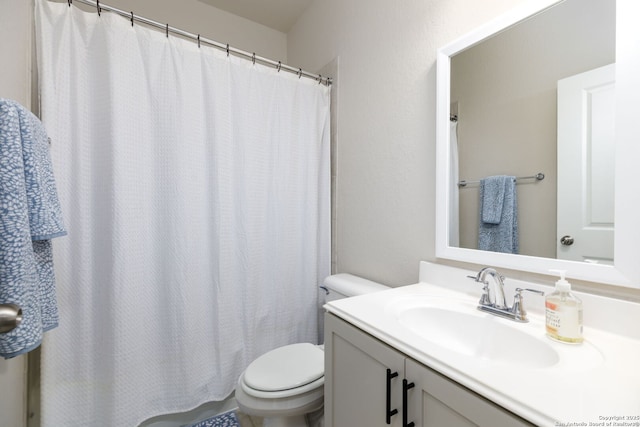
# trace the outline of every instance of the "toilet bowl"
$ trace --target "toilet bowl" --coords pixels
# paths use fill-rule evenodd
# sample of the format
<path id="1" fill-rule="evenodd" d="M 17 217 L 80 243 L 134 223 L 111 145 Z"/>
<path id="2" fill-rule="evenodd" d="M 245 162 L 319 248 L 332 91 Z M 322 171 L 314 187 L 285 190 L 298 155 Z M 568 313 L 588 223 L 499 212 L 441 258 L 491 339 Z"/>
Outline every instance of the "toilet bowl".
<path id="1" fill-rule="evenodd" d="M 236 400 L 241 411 L 248 414 L 263 417 L 269 421 L 264 424 L 272 426 L 295 426 L 299 427 L 306 426 L 305 414 L 313 412 L 323 407 L 324 385 L 324 351 L 318 346 L 308 343 L 300 343 L 280 347 L 265 354 L 253 361 L 241 376 L 236 387 Z"/>
<path id="2" fill-rule="evenodd" d="M 264 427 L 307 427 L 309 415 L 322 409 L 324 402 L 324 347 L 308 343 L 298 343 L 277 348 L 266 353 L 252 362 L 239 378 L 235 393 L 235 397 L 240 410 L 249 415 L 264 417 Z M 385 286 L 350 274 L 340 274 L 327 277 L 324 282 L 327 301 L 389 289 Z"/>

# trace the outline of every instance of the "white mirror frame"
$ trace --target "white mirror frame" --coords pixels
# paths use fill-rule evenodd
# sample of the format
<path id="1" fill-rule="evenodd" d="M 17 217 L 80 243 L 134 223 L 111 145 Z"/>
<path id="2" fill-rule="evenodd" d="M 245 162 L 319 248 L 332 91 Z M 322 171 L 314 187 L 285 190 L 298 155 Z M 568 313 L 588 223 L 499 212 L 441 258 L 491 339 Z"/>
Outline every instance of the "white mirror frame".
<path id="1" fill-rule="evenodd" d="M 634 20 L 640 13 L 640 3 L 635 0 L 616 0 L 616 184 L 614 265 L 610 266 L 529 256 L 490 252 L 449 246 L 448 241 L 450 223 L 450 152 L 449 148 L 450 132 L 450 58 L 457 53 L 461 52 L 517 23 L 549 8 L 564 0 L 533 0 L 522 4 L 513 10 L 438 50 L 437 61 L 437 102 L 436 109 L 437 137 L 436 242 L 436 257 L 439 258 L 549 275 L 549 269 L 567 270 L 567 277 L 588 281 L 636 288 L 640 288 L 640 194 L 640 181 L 635 174 L 640 168 L 640 130 L 637 125 L 640 115 L 640 48 L 640 30 Z"/>

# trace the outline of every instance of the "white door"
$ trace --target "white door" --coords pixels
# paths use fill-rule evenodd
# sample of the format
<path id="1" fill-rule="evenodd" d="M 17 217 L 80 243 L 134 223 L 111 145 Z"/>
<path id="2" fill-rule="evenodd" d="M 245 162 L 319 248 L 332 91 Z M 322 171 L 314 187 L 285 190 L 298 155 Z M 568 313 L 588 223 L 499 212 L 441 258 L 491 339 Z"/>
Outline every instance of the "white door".
<path id="1" fill-rule="evenodd" d="M 557 259 L 613 264 L 614 236 L 614 138 L 615 88 L 615 63 L 558 81 L 558 146 Z"/>
<path id="2" fill-rule="evenodd" d="M 13 99 L 28 107 L 31 96 L 30 84 L 31 74 L 31 36 L 33 29 L 33 18 L 32 1 L 27 2 L 20 0 L 0 0 L 0 54 L 2 66 L 0 73 L 0 97 Z M 0 427 L 24 427 L 26 423 L 26 373 L 27 356 L 19 356 L 13 359 L 5 360 L 0 356 Z"/>

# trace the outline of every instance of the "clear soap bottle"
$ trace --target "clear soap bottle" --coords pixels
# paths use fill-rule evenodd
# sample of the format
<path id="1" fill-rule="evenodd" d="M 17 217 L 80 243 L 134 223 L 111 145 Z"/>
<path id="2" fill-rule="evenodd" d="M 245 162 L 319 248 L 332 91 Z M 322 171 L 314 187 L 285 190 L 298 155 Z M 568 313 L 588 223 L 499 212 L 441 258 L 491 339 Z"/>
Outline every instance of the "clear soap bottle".
<path id="1" fill-rule="evenodd" d="M 571 293 L 571 284 L 565 280 L 565 270 L 549 270 L 560 275 L 560 279 L 556 283 L 555 291 L 546 296 L 545 302 L 546 322 L 546 332 L 548 337 L 554 340 L 571 344 L 579 344 L 583 342 L 583 312 L 581 300 Z"/>

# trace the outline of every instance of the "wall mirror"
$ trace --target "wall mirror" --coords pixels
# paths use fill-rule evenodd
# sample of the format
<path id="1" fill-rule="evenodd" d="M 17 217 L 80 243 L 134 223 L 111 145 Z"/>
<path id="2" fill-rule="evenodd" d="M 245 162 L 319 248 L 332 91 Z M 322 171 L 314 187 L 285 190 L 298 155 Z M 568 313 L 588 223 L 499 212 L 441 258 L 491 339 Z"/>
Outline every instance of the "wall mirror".
<path id="1" fill-rule="evenodd" d="M 437 220 L 436 257 L 547 274 L 549 269 L 565 269 L 569 277 L 592 281 L 640 288 L 640 269 L 633 257 L 639 225 L 631 217 L 638 198 L 625 180 L 633 173 L 625 157 L 634 154 L 633 140 L 639 136 L 624 119 L 639 101 L 638 93 L 629 92 L 637 84 L 638 58 L 632 47 L 640 32 L 623 17 L 635 7 L 630 0 L 546 0 L 529 2 L 440 49 L 438 54 L 437 137 Z M 518 176 L 516 187 L 518 249 L 479 249 L 479 231 L 482 227 L 479 180 L 494 175 Z M 569 246 L 564 235 L 576 241 Z M 586 243 L 588 239 L 596 242 L 591 248 Z M 593 237 L 582 237 L 585 230 Z M 571 206 L 580 210 L 568 212 Z M 455 114 L 457 122 L 449 120 Z"/>

